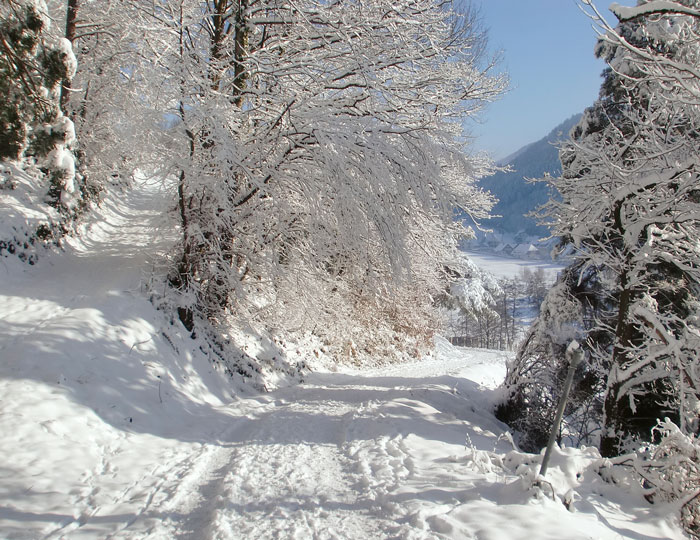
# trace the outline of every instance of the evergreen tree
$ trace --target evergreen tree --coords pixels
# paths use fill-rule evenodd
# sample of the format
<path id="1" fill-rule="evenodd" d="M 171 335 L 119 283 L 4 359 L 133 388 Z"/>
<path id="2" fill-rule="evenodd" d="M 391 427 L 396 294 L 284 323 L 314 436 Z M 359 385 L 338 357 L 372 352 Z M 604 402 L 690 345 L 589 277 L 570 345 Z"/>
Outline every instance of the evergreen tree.
<path id="1" fill-rule="evenodd" d="M 76 61 L 69 42 L 64 39 L 53 39 L 48 34 L 50 23 L 46 5 L 43 0 L 7 0 L 0 5 L 0 42 L 2 49 L 0 56 L 0 94 L 4 95 L 0 108 L 0 158 L 18 160 L 28 157 L 35 159 L 37 164 L 47 169 L 51 183 L 50 194 L 55 202 L 65 208 L 71 208 L 75 205 L 78 192 L 75 183 L 75 164 L 71 149 L 75 139 L 73 123 L 62 114 L 59 105 L 59 95 L 61 83 L 75 75 Z"/>
<path id="2" fill-rule="evenodd" d="M 700 196 L 698 189 L 698 79 L 686 76 L 698 59 L 697 19 L 681 12 L 687 7 L 697 10 L 697 1 L 677 2 L 678 13 L 646 11 L 642 1 L 632 16 L 602 35 L 596 53 L 611 65 L 604 75 L 600 98 L 586 113 L 561 152 L 563 175 L 551 181 L 561 195 L 561 201 L 551 200 L 545 211 L 551 230 L 576 248 L 576 261 L 558 286 L 547 296 L 542 310 L 546 315 L 566 297 L 572 306 L 558 314 L 558 320 L 574 327 L 579 338 L 585 338 L 590 357 L 587 370 L 579 372 L 588 397 L 578 404 L 580 411 L 601 410 L 591 418 L 601 429 L 599 438 L 602 455 L 611 456 L 649 440 L 658 421 L 668 417 L 680 424 L 684 433 L 697 433 L 699 384 L 697 308 L 700 279 L 697 239 Z M 514 420 L 537 442 L 548 425 L 532 418 L 546 418 L 554 399 L 545 404 L 539 402 L 542 386 L 546 395 L 555 397 L 562 382 L 554 375 L 562 370 L 563 352 L 551 346 L 559 337 L 541 329 L 546 321 L 539 319 L 509 373 L 507 382 L 509 397 L 499 410 L 503 418 Z M 545 370 L 549 375 L 535 382 L 531 374 Z M 664 65 L 663 77 L 655 70 Z"/>

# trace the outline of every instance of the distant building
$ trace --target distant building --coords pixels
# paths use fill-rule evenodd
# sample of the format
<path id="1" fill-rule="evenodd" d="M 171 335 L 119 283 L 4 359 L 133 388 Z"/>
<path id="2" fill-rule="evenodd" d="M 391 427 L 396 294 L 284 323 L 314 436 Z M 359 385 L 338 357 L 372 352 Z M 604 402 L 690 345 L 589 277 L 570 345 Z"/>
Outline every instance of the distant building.
<path id="1" fill-rule="evenodd" d="M 512 251 L 512 255 L 518 258 L 523 259 L 540 259 L 540 253 L 538 249 L 532 244 L 528 243 L 523 243 L 517 245 Z"/>
<path id="2" fill-rule="evenodd" d="M 501 243 L 494 249 L 495 253 L 502 254 L 502 255 L 511 256 L 514 248 L 511 244 L 507 243 Z"/>
<path id="3" fill-rule="evenodd" d="M 502 241 L 502 235 L 494 232 L 490 231 L 485 234 L 482 243 L 492 249 L 496 248 Z"/>

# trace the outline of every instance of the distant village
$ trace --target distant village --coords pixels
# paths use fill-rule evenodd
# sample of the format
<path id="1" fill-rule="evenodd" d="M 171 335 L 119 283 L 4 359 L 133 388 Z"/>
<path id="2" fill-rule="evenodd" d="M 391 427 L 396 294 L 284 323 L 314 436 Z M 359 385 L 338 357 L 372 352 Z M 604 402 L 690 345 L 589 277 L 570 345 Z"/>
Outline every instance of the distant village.
<path id="1" fill-rule="evenodd" d="M 555 237 L 543 239 L 530 236 L 523 232 L 513 235 L 490 231 L 478 234 L 476 238 L 466 241 L 463 248 L 468 251 L 484 252 L 515 259 L 553 261 L 553 251 L 559 242 L 559 238 Z M 558 254 L 556 260 L 561 260 L 571 254 L 571 247 L 567 247 L 564 251 Z"/>

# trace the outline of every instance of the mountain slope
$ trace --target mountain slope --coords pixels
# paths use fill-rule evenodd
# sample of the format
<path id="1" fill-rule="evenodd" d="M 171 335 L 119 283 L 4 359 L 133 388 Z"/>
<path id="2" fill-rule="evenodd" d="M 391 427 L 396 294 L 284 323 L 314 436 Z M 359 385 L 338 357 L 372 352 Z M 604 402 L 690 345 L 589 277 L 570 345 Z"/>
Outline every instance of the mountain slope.
<path id="1" fill-rule="evenodd" d="M 547 234 L 547 229 L 538 227 L 534 219 L 525 217 L 525 215 L 547 201 L 550 195 L 549 188 L 543 183 L 528 183 L 526 179 L 543 177 L 545 173 L 556 175 L 561 172 L 561 165 L 559 161 L 557 143 L 567 137 L 570 129 L 580 120 L 581 114 L 571 117 L 555 128 L 545 137 L 538 141 L 527 145 L 503 160 L 499 164 L 511 168 L 510 172 L 500 172 L 480 180 L 479 186 L 490 192 L 499 200 L 491 213 L 502 216 L 485 221 L 483 225 L 502 233 L 513 234 L 523 231 L 529 236 L 543 236 Z"/>

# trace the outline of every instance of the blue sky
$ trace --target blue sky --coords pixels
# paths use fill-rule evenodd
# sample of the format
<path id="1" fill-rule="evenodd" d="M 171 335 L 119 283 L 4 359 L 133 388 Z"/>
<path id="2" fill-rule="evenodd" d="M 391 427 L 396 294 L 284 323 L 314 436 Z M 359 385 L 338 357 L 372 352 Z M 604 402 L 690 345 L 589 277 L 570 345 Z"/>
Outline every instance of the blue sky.
<path id="1" fill-rule="evenodd" d="M 596 36 L 592 21 L 581 12 L 575 0 L 471 0 L 473 6 L 480 10 L 482 23 L 489 33 L 489 47 L 492 51 L 501 50 L 503 57 L 501 69 L 509 73 L 511 84 L 509 92 L 483 113 L 480 124 L 468 124 L 468 128 L 477 138 L 475 145 L 477 149 L 488 151 L 495 159 L 504 157 L 520 148 L 545 136 L 561 122 L 592 104 L 597 97 L 601 81 L 600 75 L 606 65 L 593 55 Z M 611 0 L 599 0 L 596 4 L 610 22 L 616 20 L 606 9 Z M 617 0 L 622 5 L 635 5 L 634 0 Z"/>

